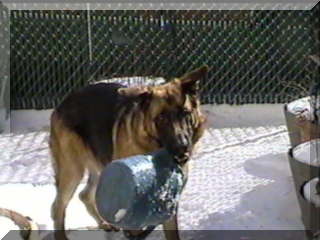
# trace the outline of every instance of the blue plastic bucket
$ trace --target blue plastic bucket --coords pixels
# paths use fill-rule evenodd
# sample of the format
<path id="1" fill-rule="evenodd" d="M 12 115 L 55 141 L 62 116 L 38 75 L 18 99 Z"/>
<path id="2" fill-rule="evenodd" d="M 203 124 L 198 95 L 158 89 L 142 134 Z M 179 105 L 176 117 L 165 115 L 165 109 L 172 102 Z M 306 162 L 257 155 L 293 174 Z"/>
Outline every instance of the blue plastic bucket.
<path id="1" fill-rule="evenodd" d="M 115 226 L 126 229 L 141 229 L 147 226 L 155 226 L 160 224 L 167 220 L 176 213 L 177 205 L 179 198 L 186 181 L 181 168 L 166 150 L 159 151 L 145 155 L 139 155 L 119 160 L 114 161 L 106 166 L 101 175 L 97 189 L 96 196 L 97 207 L 100 214 L 105 220 Z"/>

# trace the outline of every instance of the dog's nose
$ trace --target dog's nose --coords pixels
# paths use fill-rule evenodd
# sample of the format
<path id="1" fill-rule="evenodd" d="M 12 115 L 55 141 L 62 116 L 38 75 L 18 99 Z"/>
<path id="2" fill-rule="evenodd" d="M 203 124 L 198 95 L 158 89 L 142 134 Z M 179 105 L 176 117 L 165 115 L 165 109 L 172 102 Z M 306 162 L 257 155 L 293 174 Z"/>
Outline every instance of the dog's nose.
<path id="1" fill-rule="evenodd" d="M 186 163 L 189 159 L 190 158 L 190 154 L 187 152 L 184 153 L 180 155 L 176 155 L 174 158 L 178 164 L 182 164 Z"/>

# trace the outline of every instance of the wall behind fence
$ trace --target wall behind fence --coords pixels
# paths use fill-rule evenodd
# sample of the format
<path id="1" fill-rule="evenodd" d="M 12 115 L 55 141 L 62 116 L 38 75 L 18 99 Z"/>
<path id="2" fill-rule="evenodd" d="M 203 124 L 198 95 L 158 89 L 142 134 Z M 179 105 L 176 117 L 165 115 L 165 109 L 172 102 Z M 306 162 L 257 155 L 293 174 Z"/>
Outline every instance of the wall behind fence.
<path id="1" fill-rule="evenodd" d="M 108 11 L 92 10 L 90 11 L 12 11 L 10 28 L 11 54 L 10 62 L 11 82 L 11 105 L 12 109 L 43 108 L 53 108 L 70 92 L 95 80 L 126 76 L 163 77 L 170 78 L 181 75 L 187 71 L 207 63 L 211 68 L 210 74 L 201 83 L 201 97 L 203 103 L 227 103 L 232 104 L 255 103 L 282 103 L 307 94 L 310 83 L 317 77 L 307 56 L 318 53 L 319 49 L 313 33 L 319 24 L 318 10 L 306 11 L 124 11 Z"/>

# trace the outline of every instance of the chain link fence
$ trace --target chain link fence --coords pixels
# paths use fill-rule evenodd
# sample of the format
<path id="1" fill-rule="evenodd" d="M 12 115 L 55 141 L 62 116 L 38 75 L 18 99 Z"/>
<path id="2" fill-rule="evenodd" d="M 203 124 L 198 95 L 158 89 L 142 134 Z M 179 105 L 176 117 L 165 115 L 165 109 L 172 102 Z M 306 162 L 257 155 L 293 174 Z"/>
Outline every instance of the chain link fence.
<path id="1" fill-rule="evenodd" d="M 310 86 L 319 76 L 308 56 L 319 53 L 319 39 L 316 33 L 319 25 L 319 5 L 310 11 L 233 11 L 157 10 L 153 11 L 131 10 L 81 10 L 77 11 L 59 10 L 11 11 L 10 26 L 11 56 L 10 60 L 11 86 L 11 108 L 16 109 L 32 108 L 41 109 L 54 107 L 70 92 L 93 81 L 123 77 L 141 77 L 143 83 L 145 78 L 163 77 L 167 79 L 181 75 L 187 71 L 207 63 L 212 69 L 201 83 L 201 98 L 203 103 L 228 104 L 261 103 L 284 103 L 306 94 Z"/>

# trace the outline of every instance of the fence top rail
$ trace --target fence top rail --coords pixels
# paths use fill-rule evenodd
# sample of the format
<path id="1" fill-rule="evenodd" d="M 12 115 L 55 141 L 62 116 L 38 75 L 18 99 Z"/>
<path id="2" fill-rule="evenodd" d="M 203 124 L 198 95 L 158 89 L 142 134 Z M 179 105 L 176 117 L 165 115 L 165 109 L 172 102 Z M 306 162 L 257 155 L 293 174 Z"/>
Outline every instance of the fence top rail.
<path id="1" fill-rule="evenodd" d="M 293 11 L 252 11 L 246 10 L 238 11 L 216 10 L 171 10 L 162 11 L 160 10 L 155 11 L 145 10 L 90 10 L 90 17 L 95 20 L 104 20 L 117 22 L 138 23 L 164 23 L 169 22 L 178 24 L 197 25 L 210 25 L 214 23 L 238 24 L 245 23 L 249 23 L 254 25 L 267 23 L 265 21 L 271 21 L 276 16 L 288 18 L 292 18 L 293 25 L 304 24 L 304 21 L 297 21 L 297 17 L 301 17 L 302 20 L 306 15 L 308 11 L 291 12 Z M 66 20 L 87 19 L 88 15 L 86 10 L 67 10 L 64 9 L 60 10 L 11 10 L 11 19 L 41 19 Z M 260 20 L 264 18 L 264 22 Z"/>

